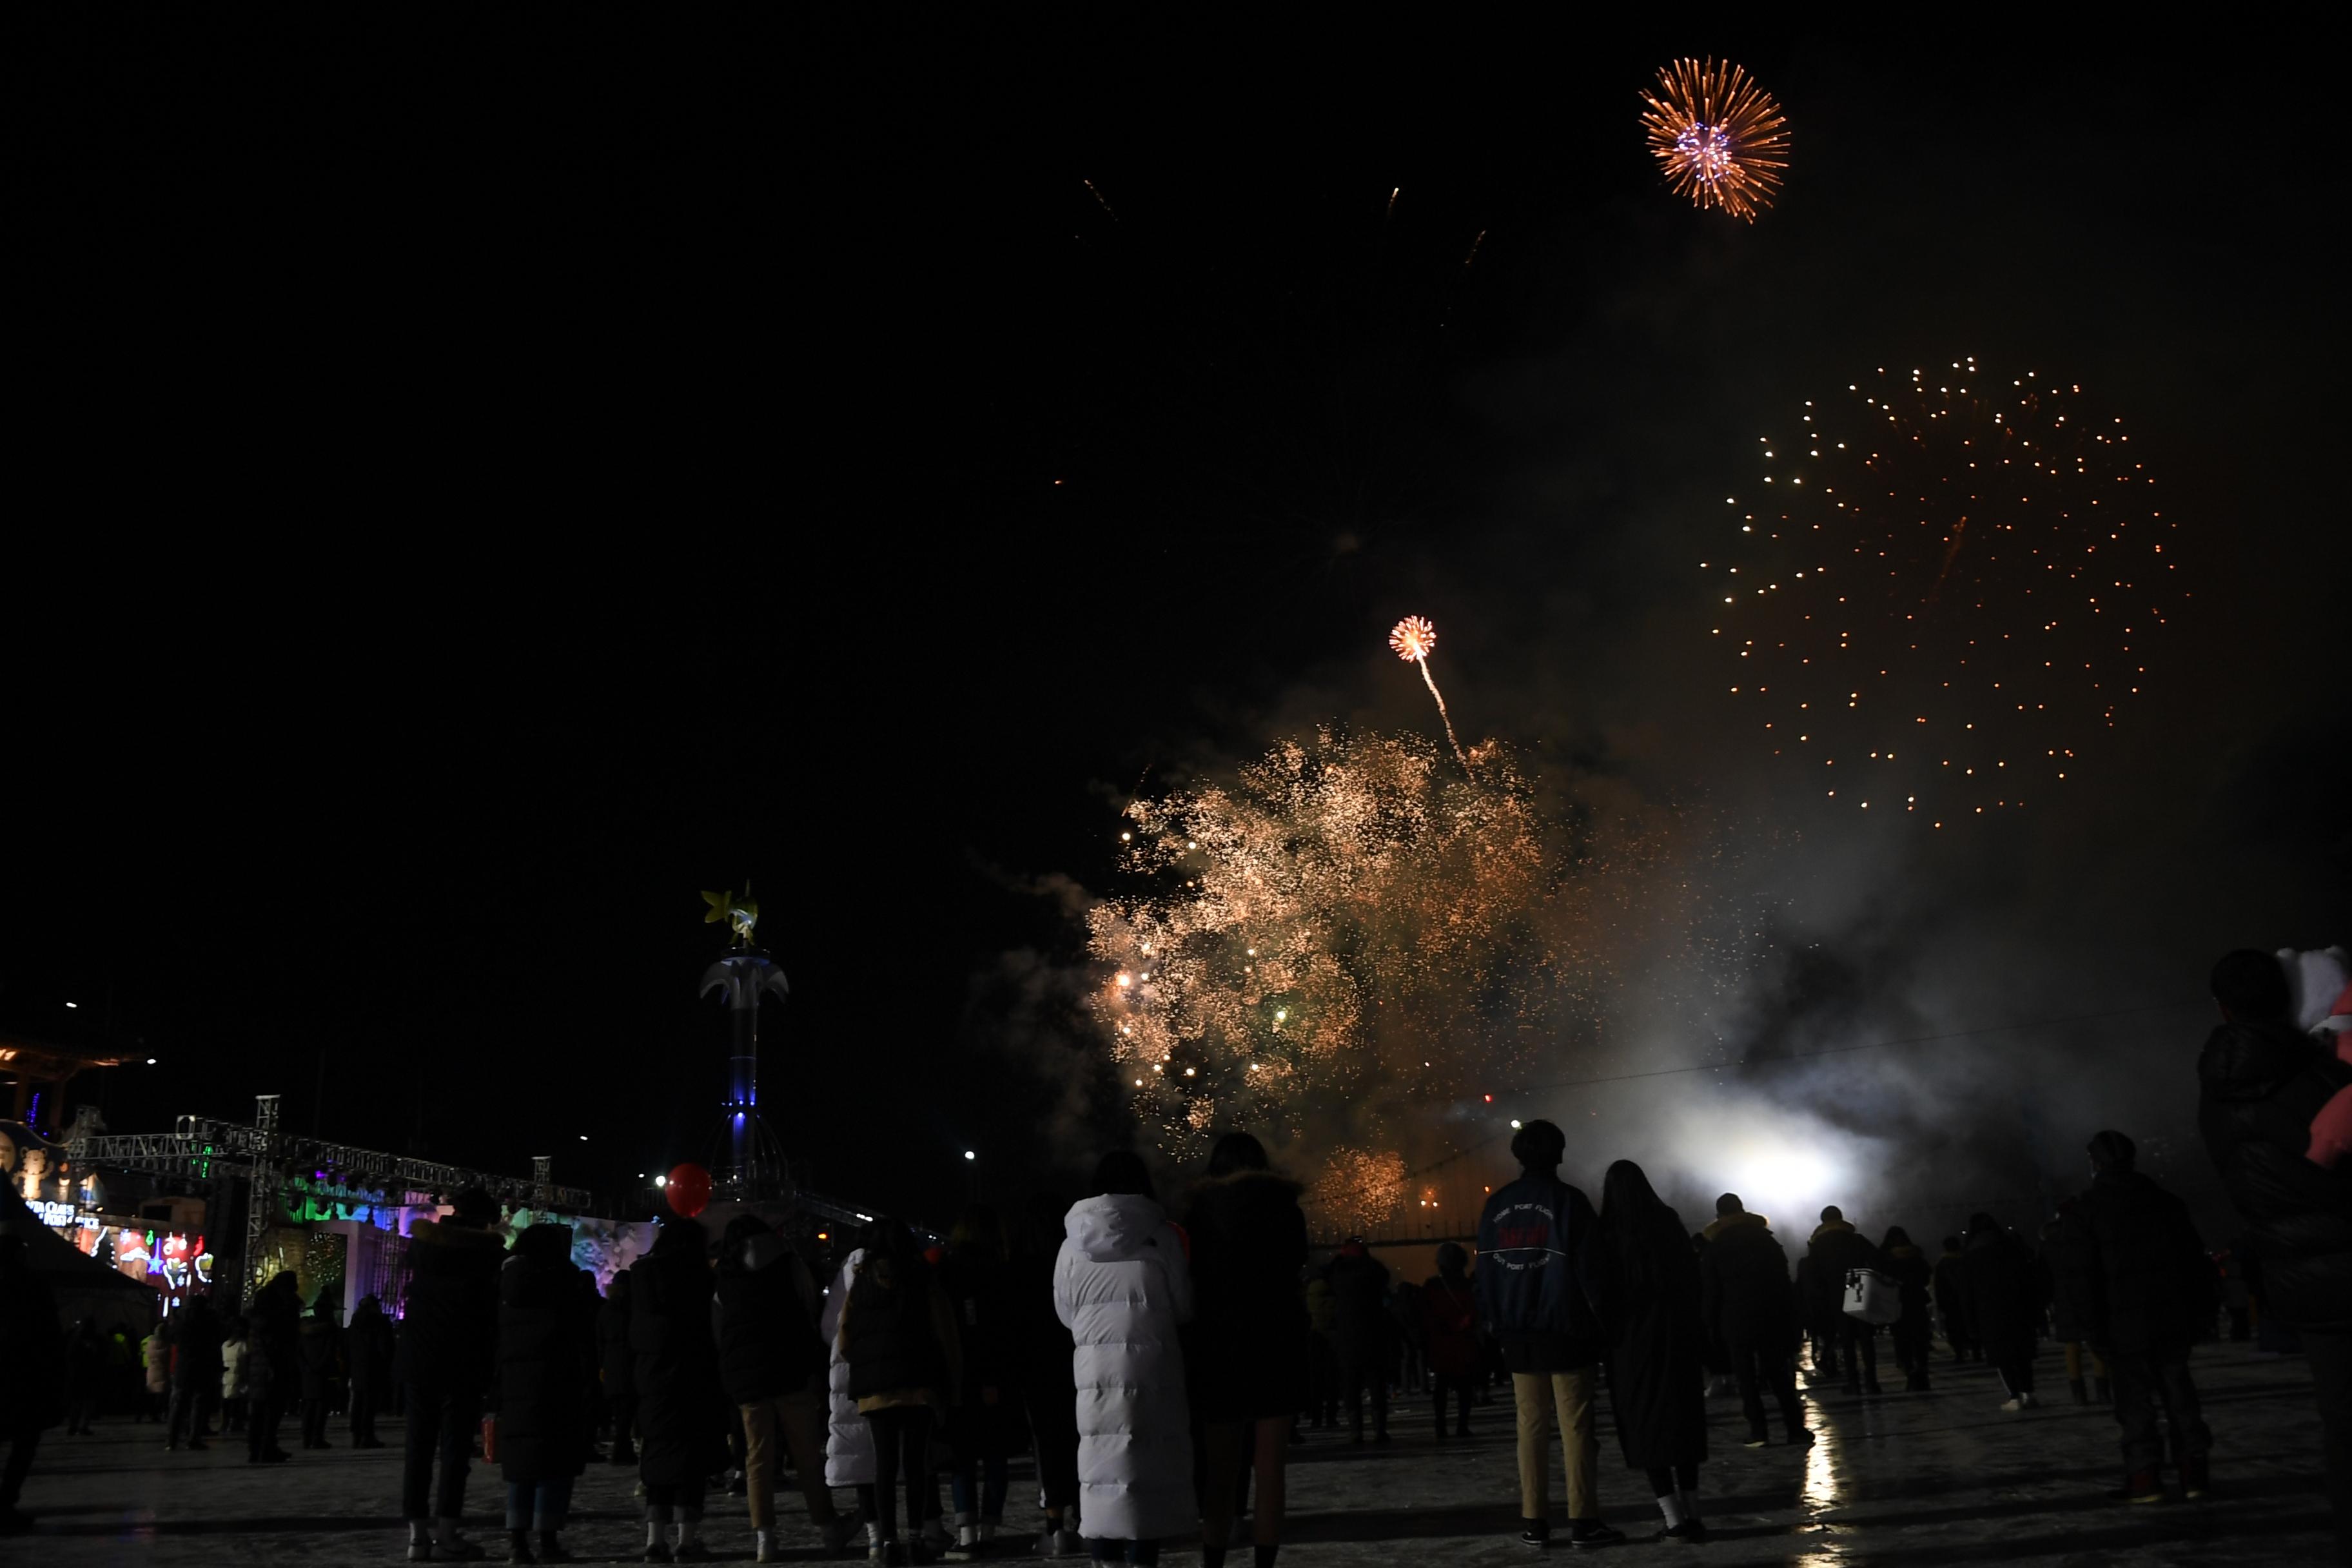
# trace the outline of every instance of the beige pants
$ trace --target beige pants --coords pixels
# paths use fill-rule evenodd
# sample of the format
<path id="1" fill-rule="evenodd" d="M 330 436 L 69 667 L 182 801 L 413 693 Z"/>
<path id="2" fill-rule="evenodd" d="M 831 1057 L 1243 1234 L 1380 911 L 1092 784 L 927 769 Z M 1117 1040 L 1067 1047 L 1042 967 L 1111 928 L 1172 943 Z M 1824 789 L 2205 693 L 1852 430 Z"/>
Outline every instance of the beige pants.
<path id="1" fill-rule="evenodd" d="M 1589 1368 L 1556 1373 L 1512 1373 L 1517 1413 L 1517 1454 L 1524 1520 L 1549 1519 L 1548 1441 L 1555 1406 L 1563 1441 L 1569 1516 L 1572 1520 L 1598 1519 L 1598 1452 L 1595 1440 L 1594 1372 Z"/>
<path id="2" fill-rule="evenodd" d="M 836 1517 L 830 1492 L 824 1484 L 826 1392 L 821 1387 L 740 1406 L 745 1435 L 745 1479 L 753 1529 L 772 1529 L 775 1520 L 773 1495 L 779 1435 L 788 1448 L 813 1519 L 822 1526 Z"/>

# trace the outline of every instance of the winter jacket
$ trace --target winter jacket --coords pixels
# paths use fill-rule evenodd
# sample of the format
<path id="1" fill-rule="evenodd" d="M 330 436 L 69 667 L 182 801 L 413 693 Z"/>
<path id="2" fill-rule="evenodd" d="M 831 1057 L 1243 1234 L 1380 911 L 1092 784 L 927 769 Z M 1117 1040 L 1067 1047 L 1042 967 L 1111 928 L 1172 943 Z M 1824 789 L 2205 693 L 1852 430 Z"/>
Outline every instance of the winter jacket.
<path id="1" fill-rule="evenodd" d="M 582 1271 L 570 1261 L 571 1229 L 564 1225 L 532 1225 L 520 1234 L 500 1271 L 497 1387 L 498 1455 L 503 1479 L 509 1483 L 534 1483 L 581 1475 L 593 1450 L 595 1426 L 590 1391 L 596 1360 L 595 1321 L 577 1285 Z"/>
<path id="2" fill-rule="evenodd" d="M 876 1483 L 876 1458 L 871 1423 L 859 1414 L 850 1393 L 850 1368 L 839 1342 L 840 1319 L 866 1253 L 859 1248 L 849 1253 L 825 1297 L 819 1327 L 828 1352 L 829 1422 L 825 1453 L 825 1479 L 828 1486 L 841 1489 Z"/>
<path id="3" fill-rule="evenodd" d="M 728 1433 L 739 1418 L 721 1388 L 712 1322 L 712 1279 L 698 1245 L 660 1246 L 630 1268 L 631 1346 L 634 1352 L 641 1478 L 648 1484 L 668 1484 L 711 1475 L 727 1464 Z"/>
<path id="4" fill-rule="evenodd" d="M 1476 1376 L 1481 1363 L 1475 1289 L 1467 1276 L 1449 1278 L 1441 1274 L 1427 1280 L 1422 1289 L 1423 1331 L 1432 1374 L 1450 1379 L 1464 1379 Z"/>
<path id="5" fill-rule="evenodd" d="M 798 1258 L 783 1237 L 759 1230 L 722 1251 L 714 1273 L 719 1313 L 718 1338 L 720 1375 L 730 1399 L 740 1406 L 813 1388 L 825 1367 L 825 1349 L 805 1304 Z"/>
<path id="6" fill-rule="evenodd" d="M 1480 1219 L 1476 1273 L 1482 1322 L 1499 1339 L 1507 1365 L 1514 1372 L 1559 1372 L 1588 1367 L 1598 1359 L 1609 1337 L 1609 1260 L 1599 1242 L 1597 1219 L 1586 1194 L 1549 1173 L 1528 1172 L 1490 1196 Z"/>
<path id="7" fill-rule="evenodd" d="M 2312 1121 L 2329 1098 L 2352 1077 L 2352 1071 L 2288 1024 L 2231 1022 L 2213 1030 L 2200 1058 L 2200 1133 L 2241 1217 L 2263 1280 L 2265 1310 L 2295 1326 L 2336 1332 L 2352 1331 L 2352 1169 L 2323 1170 L 2305 1158 Z"/>
<path id="8" fill-rule="evenodd" d="M 295 1277 L 288 1272 L 276 1276 L 257 1292 L 247 1311 L 248 1329 L 247 1383 L 251 1394 L 285 1401 L 299 1394 L 299 1368 L 296 1346 L 299 1310 Z"/>
<path id="9" fill-rule="evenodd" d="M 242 1338 L 226 1341 L 223 1345 L 220 1393 L 225 1402 L 246 1398 L 248 1393 L 247 1375 L 248 1342 Z"/>
<path id="10" fill-rule="evenodd" d="M 1305 1407 L 1309 1323 L 1298 1284 L 1307 1256 L 1307 1239 L 1297 1184 L 1266 1172 L 1244 1171 L 1206 1182 L 1195 1191 L 1187 1217 L 1191 1239 L 1194 1312 L 1186 1357 L 1193 1381 L 1192 1397 L 1204 1421 L 1231 1422 L 1294 1415 Z"/>
<path id="11" fill-rule="evenodd" d="M 1809 1255 L 1812 1261 L 1808 1281 L 1814 1297 L 1808 1306 L 1812 1323 L 1833 1329 L 1843 1317 L 1849 1272 L 1861 1268 L 1885 1272 L 1885 1260 L 1878 1248 L 1859 1234 L 1848 1221 L 1837 1220 L 1821 1223 L 1810 1239 Z"/>
<path id="12" fill-rule="evenodd" d="M 1084 1200 L 1070 1209 L 1055 1273 L 1056 1313 L 1073 1332 L 1081 1517 L 1088 1537 L 1147 1542 L 1190 1533 L 1199 1519 L 1192 1484 L 1192 1447 L 1180 1326 L 1192 1315 L 1192 1280 L 1181 1239 L 1156 1202 L 1141 1195 L 1106 1194 Z"/>
<path id="13" fill-rule="evenodd" d="M 1613 1266 L 1618 1337 L 1610 1357 L 1612 1403 L 1624 1462 L 1636 1470 L 1699 1464 L 1707 1457 L 1704 1367 L 1706 1347 L 1699 1261 L 1676 1211 L 1661 1204 L 1621 1216 L 1613 1210 L 1603 1233 Z"/>
<path id="14" fill-rule="evenodd" d="M 856 1271 L 839 1322 L 838 1336 L 850 1369 L 849 1393 L 862 1413 L 895 1405 L 923 1404 L 944 1409 L 953 1405 L 961 1388 L 960 1343 L 950 1302 L 932 1266 L 923 1259 L 869 1256 Z"/>
<path id="15" fill-rule="evenodd" d="M 413 1384 L 447 1389 L 462 1396 L 478 1394 L 488 1390 L 494 1373 L 499 1271 L 504 1259 L 503 1243 L 488 1231 L 444 1220 L 421 1222 L 412 1227 L 408 1255 L 411 1271 L 400 1349 L 404 1363 L 399 1374 Z"/>
<path id="16" fill-rule="evenodd" d="M 26 1263 L 21 1244 L 0 1244 L 0 1435 L 19 1436 L 39 1432 L 62 1421 L 66 1414 L 66 1345 L 55 1300 L 48 1284 Z M 0 1203 L 16 1203 L 13 1194 L 0 1194 Z"/>
<path id="17" fill-rule="evenodd" d="M 1785 1251 L 1761 1215 L 1741 1213 L 1719 1218 L 1706 1228 L 1707 1244 L 1700 1258 L 1702 1322 L 1709 1342 L 1733 1349 L 1753 1347 L 1773 1354 L 1786 1354 L 1795 1348 L 1801 1335 Z"/>
<path id="18" fill-rule="evenodd" d="M 2216 1306 L 2214 1273 L 2184 1202 L 2137 1172 L 2101 1172 L 2062 1225 L 2061 1258 L 2053 1260 L 2053 1271 L 2076 1282 L 2059 1288 L 2079 1321 L 2080 1337 L 2104 1352 L 2179 1360 L 2195 1341 L 2210 1336 Z"/>
<path id="19" fill-rule="evenodd" d="M 1882 1269 L 1898 1284 L 1903 1322 L 1915 1324 L 1926 1323 L 1929 1306 L 1931 1270 L 1924 1253 L 1915 1245 L 1903 1243 L 1881 1250 Z"/>
<path id="20" fill-rule="evenodd" d="M 1388 1303 L 1391 1272 L 1360 1244 L 1351 1242 L 1344 1246 L 1327 1269 L 1335 1308 L 1334 1346 L 1344 1363 L 1383 1367 L 1393 1343 L 1393 1323 Z"/>
<path id="21" fill-rule="evenodd" d="M 2031 1354 L 2042 1312 L 2048 1296 L 2047 1279 L 2038 1258 L 2011 1232 L 1997 1229 L 1969 1237 L 1963 1252 L 1963 1279 L 1972 1329 L 1991 1360 L 2008 1360 Z"/>

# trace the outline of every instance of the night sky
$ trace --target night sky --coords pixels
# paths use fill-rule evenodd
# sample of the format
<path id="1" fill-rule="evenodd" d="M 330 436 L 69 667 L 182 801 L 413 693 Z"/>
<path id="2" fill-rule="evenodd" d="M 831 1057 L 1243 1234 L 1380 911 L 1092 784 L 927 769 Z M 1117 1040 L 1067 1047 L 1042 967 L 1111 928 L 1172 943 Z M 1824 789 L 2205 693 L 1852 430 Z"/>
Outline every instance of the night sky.
<path id="1" fill-rule="evenodd" d="M 614 1194 L 716 1139 L 726 1018 L 694 985 L 720 942 L 697 892 L 752 883 L 794 996 L 767 1037 L 771 1119 L 817 1188 L 938 1214 L 978 1184 L 1005 1196 L 1091 1159 L 1037 1111 L 1089 1064 L 1056 1001 L 1080 954 L 1072 889 L 1109 887 L 1118 810 L 1133 791 L 1212 776 L 1320 721 L 1431 728 L 1425 693 L 1381 644 L 1400 614 L 1437 621 L 1448 697 L 1465 730 L 1819 853 L 1773 868 L 1871 865 L 1903 894 L 1840 913 L 1918 949 L 2032 955 L 1949 1023 L 2194 998 L 2221 948 L 2340 940 L 2351 873 L 2341 594 L 2341 295 L 2323 100 L 2291 95 L 2293 40 L 2122 30 L 2073 38 L 1997 19 L 1921 36 L 1675 25 L 1614 35 L 1336 15 L 1311 37 L 1064 11 L 900 18 L 885 36 L 747 7 L 637 23 L 552 12 L 424 19 L 18 18 L 33 76 L 16 210 L 14 517 L 0 554 L 8 640 L 0 1026 L 159 1058 L 79 1084 L 124 1131 L 282 1092 L 293 1128 L 505 1170 L 552 1151 L 560 1177 Z M 2083 382 L 2138 433 L 2179 515 L 2198 602 L 2151 651 L 2152 691 L 2063 804 L 1958 845 L 1872 838 L 1780 788 L 1725 712 L 1695 563 L 1769 421 L 1866 370 L 1974 356 Z M 1643 154 L 1636 94 L 1672 57 L 1739 58 L 1787 109 L 1795 145 L 1782 200 L 1751 226 L 1673 196 Z M 2202 1026 L 2177 1016 L 2160 1046 L 2175 1071 Z"/>

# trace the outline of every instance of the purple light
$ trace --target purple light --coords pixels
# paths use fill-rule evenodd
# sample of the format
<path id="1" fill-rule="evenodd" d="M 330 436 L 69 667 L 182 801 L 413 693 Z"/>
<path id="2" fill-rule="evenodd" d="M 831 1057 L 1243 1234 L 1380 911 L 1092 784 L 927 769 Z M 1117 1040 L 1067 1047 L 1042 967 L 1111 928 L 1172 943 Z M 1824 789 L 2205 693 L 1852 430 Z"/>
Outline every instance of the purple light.
<path id="1" fill-rule="evenodd" d="M 1675 144 L 1677 153 L 1688 161 L 1697 177 L 1711 183 L 1720 179 L 1731 164 L 1731 145 L 1729 137 L 1720 127 L 1696 123 L 1684 129 L 1676 137 Z"/>

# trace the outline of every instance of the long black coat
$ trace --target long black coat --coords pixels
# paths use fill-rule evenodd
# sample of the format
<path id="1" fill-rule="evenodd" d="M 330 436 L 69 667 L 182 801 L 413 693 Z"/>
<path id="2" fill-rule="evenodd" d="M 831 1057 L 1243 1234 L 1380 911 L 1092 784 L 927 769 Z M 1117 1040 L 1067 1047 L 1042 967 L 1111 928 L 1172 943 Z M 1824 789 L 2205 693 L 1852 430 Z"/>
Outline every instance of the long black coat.
<path id="1" fill-rule="evenodd" d="M 727 1463 L 727 1430 L 736 1417 L 721 1385 L 713 1325 L 711 1274 L 696 1244 L 657 1248 L 630 1268 L 631 1345 L 634 1352 L 641 1478 L 649 1484 L 665 1485 L 712 1474 Z"/>
<path id="2" fill-rule="evenodd" d="M 1945 1253 L 1935 1263 L 1932 1273 L 1934 1304 L 1941 1316 L 1947 1338 L 1957 1346 L 1973 1342 L 1975 1334 L 1968 1314 L 1963 1253 Z"/>
<path id="3" fill-rule="evenodd" d="M 295 1276 L 281 1272 L 262 1288 L 246 1311 L 248 1325 L 247 1386 L 253 1394 L 270 1396 L 283 1403 L 299 1394 L 300 1367 L 296 1346 L 299 1310 Z"/>
<path id="4" fill-rule="evenodd" d="M 602 1384 L 607 1401 L 635 1402 L 635 1358 L 631 1344 L 631 1276 L 626 1270 L 614 1276 L 596 1319 L 595 1329 Z"/>
<path id="5" fill-rule="evenodd" d="M 1883 1271 L 1894 1279 L 1898 1285 L 1903 1321 L 1924 1325 L 1928 1309 L 1931 1277 L 1930 1266 L 1923 1253 L 1914 1245 L 1899 1244 L 1895 1247 L 1881 1249 Z"/>
<path id="6" fill-rule="evenodd" d="M 1389 1308 L 1390 1271 L 1366 1250 L 1346 1247 L 1328 1266 L 1327 1274 L 1335 1310 L 1333 1344 L 1343 1362 L 1384 1367 L 1394 1343 L 1395 1323 Z"/>
<path id="7" fill-rule="evenodd" d="M 1700 1262 L 1676 1212 L 1661 1204 L 1628 1216 L 1605 1215 L 1602 1228 L 1615 1264 L 1619 1337 L 1610 1359 L 1612 1405 L 1624 1461 L 1632 1468 L 1647 1469 L 1701 1463 L 1707 1456 L 1705 1392 L 1706 1329 L 1703 1322 Z"/>
<path id="8" fill-rule="evenodd" d="M 331 1320 L 312 1314 L 302 1317 L 297 1329 L 296 1349 L 299 1373 L 300 1397 L 307 1401 L 330 1399 L 335 1376 L 338 1356 L 337 1331 Z"/>
<path id="9" fill-rule="evenodd" d="M 1732 1349 L 1751 1346 L 1775 1355 L 1790 1352 L 1800 1341 L 1800 1327 L 1785 1251 L 1761 1215 L 1744 1214 L 1724 1217 L 1710 1227 L 1710 1239 L 1700 1259 L 1702 1318 L 1710 1342 Z"/>
<path id="10" fill-rule="evenodd" d="M 1194 1316 L 1188 1333 L 1186 1355 L 1195 1408 L 1205 1421 L 1225 1423 L 1295 1415 L 1305 1407 L 1310 1329 L 1299 1285 L 1309 1246 L 1297 1184 L 1265 1172 L 1247 1171 L 1209 1181 L 1195 1192 L 1186 1222 L 1192 1247 Z"/>
<path id="11" fill-rule="evenodd" d="M 770 1232 L 761 1232 L 724 1250 L 715 1268 L 715 1289 L 719 1310 L 718 1345 L 721 1379 L 729 1397 L 739 1406 L 813 1388 L 827 1370 L 827 1352 L 801 1291 L 798 1263 L 787 1242 Z"/>
<path id="12" fill-rule="evenodd" d="M 10 1256 L 0 1259 L 0 1434 L 32 1434 L 58 1424 L 66 1415 L 66 1360 L 64 1340 L 54 1296 L 47 1284 L 25 1263 L 22 1243 L 12 1238 L 0 1244 Z"/>
<path id="13" fill-rule="evenodd" d="M 2065 1292 L 2080 1321 L 2081 1336 L 2101 1350 L 2169 1359 L 2185 1355 L 2191 1342 L 2210 1333 L 2216 1305 L 2216 1276 L 2183 1201 L 2137 1172 L 2102 1172 L 2078 1201 L 2064 1230 L 2074 1246 L 2068 1258 L 2081 1285 Z"/>
<path id="14" fill-rule="evenodd" d="M 2347 1068 L 2286 1024 L 2230 1023 L 2212 1032 L 2199 1060 L 2200 1135 L 2247 1229 L 2246 1238 L 2261 1268 L 2264 1310 L 2294 1326 L 2336 1332 L 2352 1331 L 2352 1167 L 2326 1171 L 2305 1159 L 2312 1119 L 2347 1078 Z"/>
<path id="15" fill-rule="evenodd" d="M 1808 1306 L 1811 1322 L 1818 1328 L 1834 1331 L 1843 1322 L 1847 1272 L 1860 1268 L 1885 1271 L 1885 1260 L 1880 1250 L 1844 1221 L 1822 1222 L 1811 1237 L 1808 1284 L 1812 1295 Z"/>
<path id="16" fill-rule="evenodd" d="M 503 1479 L 511 1483 L 533 1483 L 582 1474 L 593 1448 L 594 1424 L 590 1394 L 595 1354 L 593 1317 L 576 1280 L 583 1272 L 569 1261 L 569 1226 L 534 1225 L 522 1232 L 500 1270 L 497 1394 L 499 1457 Z"/>
<path id="17" fill-rule="evenodd" d="M 395 1340 L 393 1323 L 373 1297 L 363 1300 L 354 1310 L 345 1332 L 344 1347 L 353 1400 L 367 1397 L 381 1403 L 389 1399 Z"/>
<path id="18" fill-rule="evenodd" d="M 171 1379 L 175 1388 L 217 1391 L 223 1371 L 222 1350 L 226 1330 L 207 1298 L 197 1296 L 167 1320 L 168 1336 L 174 1349 Z"/>
<path id="19" fill-rule="evenodd" d="M 2019 1359 L 2032 1354 L 2037 1326 L 2048 1292 L 2048 1279 L 2039 1258 L 2011 1232 L 1998 1229 L 1969 1237 L 1963 1254 L 1963 1277 L 1972 1330 L 1989 1356 L 1997 1360 Z"/>
<path id="20" fill-rule="evenodd" d="M 400 1375 L 409 1383 L 475 1396 L 488 1390 L 494 1375 L 499 1273 L 505 1254 L 501 1240 L 491 1232 L 446 1221 L 419 1223 L 412 1227 L 409 1258 L 411 1275 L 400 1345 Z"/>

